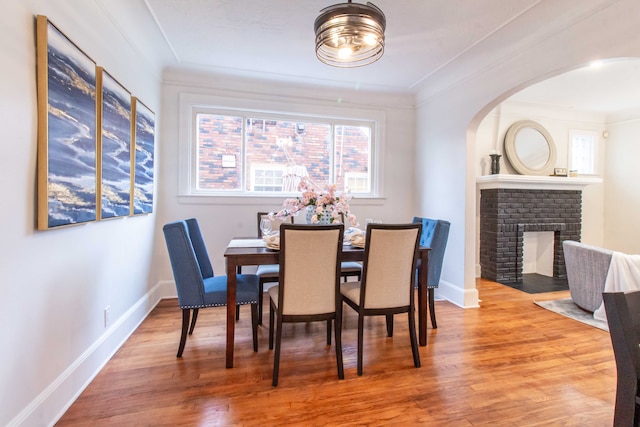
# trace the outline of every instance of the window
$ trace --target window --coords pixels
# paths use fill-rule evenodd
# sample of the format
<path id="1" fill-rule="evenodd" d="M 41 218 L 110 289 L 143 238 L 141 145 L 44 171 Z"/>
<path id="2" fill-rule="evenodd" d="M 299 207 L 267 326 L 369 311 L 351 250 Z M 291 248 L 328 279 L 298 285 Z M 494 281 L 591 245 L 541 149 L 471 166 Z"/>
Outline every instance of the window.
<path id="1" fill-rule="evenodd" d="M 251 191 L 260 191 L 264 192 L 273 191 L 283 191 L 283 184 L 284 168 L 278 167 L 272 167 L 268 165 L 257 165 L 252 168 L 251 179 Z"/>
<path id="2" fill-rule="evenodd" d="M 282 193 L 297 193 L 297 185 L 305 175 L 322 187 L 325 183 L 335 183 L 338 191 L 346 191 L 363 196 L 376 196 L 375 153 L 381 118 L 380 112 L 360 112 L 348 115 L 341 113 L 322 114 L 326 108 L 318 107 L 319 113 L 312 114 L 300 106 L 286 105 L 299 113 L 270 112 L 259 109 L 243 109 L 233 105 L 226 107 L 209 106 L 187 101 L 188 95 L 181 98 L 181 113 L 191 124 L 189 129 L 183 128 L 188 143 L 182 146 L 190 153 L 187 160 L 181 158 L 180 189 L 182 195 L 240 196 L 245 195 L 277 195 L 282 197 Z"/>
<path id="3" fill-rule="evenodd" d="M 572 130 L 570 133 L 570 145 L 569 150 L 570 154 L 569 169 L 574 170 L 581 175 L 593 175 L 597 174 L 597 151 L 598 136 L 597 132 L 592 131 Z"/>
<path id="4" fill-rule="evenodd" d="M 370 192 L 370 182 L 368 174 L 364 173 L 356 173 L 350 172 L 345 174 L 345 183 L 346 187 L 350 189 L 352 193 L 366 193 Z"/>

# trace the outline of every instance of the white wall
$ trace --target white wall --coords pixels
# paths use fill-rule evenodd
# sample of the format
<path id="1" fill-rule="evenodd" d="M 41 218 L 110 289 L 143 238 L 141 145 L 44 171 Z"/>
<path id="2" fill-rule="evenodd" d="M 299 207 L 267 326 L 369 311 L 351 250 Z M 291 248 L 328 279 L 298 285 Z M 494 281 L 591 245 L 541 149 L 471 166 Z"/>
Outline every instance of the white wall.
<path id="1" fill-rule="evenodd" d="M 638 223 L 640 208 L 640 192 L 637 187 L 640 180 L 640 114 L 636 113 L 629 115 L 610 117 L 608 123 L 608 129 L 609 135 L 606 141 L 605 207 L 605 232 L 604 247 L 629 254 L 640 254 L 640 227 Z"/>
<path id="2" fill-rule="evenodd" d="M 257 233 L 256 212 L 280 209 L 284 197 L 246 197 L 242 198 L 178 197 L 180 141 L 185 135 L 180 132 L 179 97 L 181 93 L 194 94 L 208 98 L 213 104 L 221 97 L 232 97 L 237 100 L 246 99 L 293 105 L 297 103 L 342 109 L 348 114 L 349 108 L 370 109 L 383 112 L 385 117 L 383 158 L 384 164 L 383 188 L 385 197 L 378 199 L 363 199 L 353 198 L 349 205 L 363 227 L 365 218 L 377 218 L 389 222 L 410 222 L 416 212 L 414 206 L 414 148 L 415 130 L 414 97 L 405 95 L 380 94 L 305 86 L 287 85 L 250 80 L 237 79 L 197 72 L 170 70 L 164 76 L 162 109 L 165 113 L 162 131 L 163 135 L 160 149 L 163 154 L 159 167 L 163 171 L 158 197 L 160 201 L 159 222 L 164 222 L 191 217 L 198 217 L 216 274 L 224 274 L 224 263 L 223 252 L 228 242 L 235 236 L 253 236 Z M 172 279 L 166 248 L 161 248 L 157 254 L 157 267 L 163 279 Z"/>
<path id="3" fill-rule="evenodd" d="M 583 66 L 596 59 L 640 56 L 640 49 L 634 29 L 640 12 L 640 3 L 633 0 L 610 2 L 593 0 L 582 2 L 542 2 L 532 10 L 531 17 L 539 12 L 549 17 L 546 33 L 527 36 L 526 32 L 531 24 L 526 16 L 515 20 L 503 29 L 503 33 L 514 32 L 512 44 L 502 38 L 500 45 L 491 35 L 477 44 L 474 51 L 477 56 L 484 56 L 485 67 L 476 74 L 464 76 L 449 72 L 449 67 L 443 67 L 421 86 L 418 95 L 417 124 L 417 156 L 419 191 L 418 209 L 424 214 L 432 213 L 453 222 L 443 270 L 441 292 L 446 298 L 459 305 L 468 307 L 477 305 L 477 293 L 475 287 L 476 190 L 475 185 L 477 140 L 476 132 L 481 121 L 495 106 L 513 93 L 531 84 L 568 70 Z M 461 64 L 454 60 L 450 66 L 460 68 Z"/>
<path id="4" fill-rule="evenodd" d="M 155 227 L 155 215 L 106 221 L 48 231 L 35 231 L 36 207 L 37 104 L 36 93 L 35 14 L 45 15 L 82 49 L 157 113 L 160 105 L 160 71 L 156 64 L 147 62 L 145 53 L 135 51 L 119 29 L 115 28 L 98 2 L 91 0 L 0 0 L 0 26 L 3 34 L 0 40 L 1 75 L 0 84 L 0 114 L 2 125 L 0 172 L 4 201 L 0 210 L 0 369 L 0 425 L 48 426 L 55 421 L 145 315 L 158 298 L 149 294 L 157 280 L 150 268 Z M 103 309 L 111 305 L 112 328 L 104 328 Z"/>

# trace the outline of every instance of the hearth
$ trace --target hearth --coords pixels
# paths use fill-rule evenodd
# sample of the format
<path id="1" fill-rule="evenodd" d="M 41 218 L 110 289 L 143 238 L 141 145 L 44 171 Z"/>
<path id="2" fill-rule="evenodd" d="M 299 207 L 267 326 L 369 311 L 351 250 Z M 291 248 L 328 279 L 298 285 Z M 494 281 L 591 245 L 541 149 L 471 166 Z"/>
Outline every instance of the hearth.
<path id="1" fill-rule="evenodd" d="M 519 282 L 497 282 L 524 292 L 531 294 L 562 291 L 568 290 L 568 282 L 566 278 L 556 278 L 534 273 L 525 273 Z"/>

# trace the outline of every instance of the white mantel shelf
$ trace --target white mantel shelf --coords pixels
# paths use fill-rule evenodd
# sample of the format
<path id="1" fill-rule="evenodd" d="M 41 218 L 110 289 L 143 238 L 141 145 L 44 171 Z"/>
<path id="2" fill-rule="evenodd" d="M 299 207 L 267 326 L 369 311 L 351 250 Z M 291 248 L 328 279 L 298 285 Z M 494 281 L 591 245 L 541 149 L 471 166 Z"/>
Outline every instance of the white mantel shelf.
<path id="1" fill-rule="evenodd" d="M 512 175 L 514 174 L 495 174 L 477 177 L 476 181 L 478 189 L 497 189 L 501 188 L 518 189 L 532 189 L 555 190 L 581 190 L 588 185 L 602 183 L 602 178 L 596 177 L 568 177 L 546 176 Z"/>

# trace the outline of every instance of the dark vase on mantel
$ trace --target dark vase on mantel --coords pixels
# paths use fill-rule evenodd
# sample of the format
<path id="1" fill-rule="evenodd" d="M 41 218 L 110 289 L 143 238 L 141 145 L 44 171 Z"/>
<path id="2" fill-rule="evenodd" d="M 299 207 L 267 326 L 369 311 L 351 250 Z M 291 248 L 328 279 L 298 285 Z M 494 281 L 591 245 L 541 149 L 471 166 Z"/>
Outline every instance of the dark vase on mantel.
<path id="1" fill-rule="evenodd" d="M 501 155 L 499 154 L 490 154 L 491 160 L 491 174 L 499 174 L 500 172 L 500 161 Z"/>

